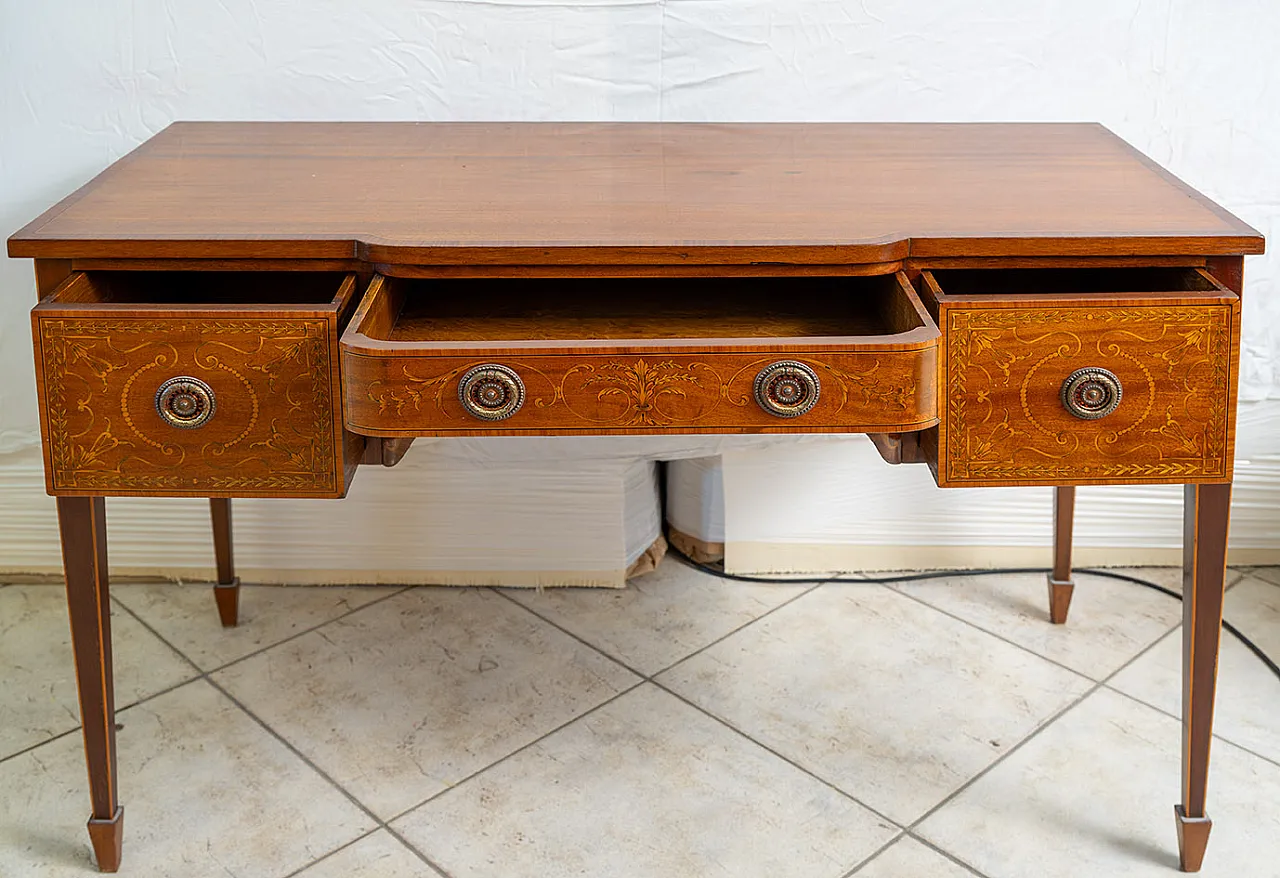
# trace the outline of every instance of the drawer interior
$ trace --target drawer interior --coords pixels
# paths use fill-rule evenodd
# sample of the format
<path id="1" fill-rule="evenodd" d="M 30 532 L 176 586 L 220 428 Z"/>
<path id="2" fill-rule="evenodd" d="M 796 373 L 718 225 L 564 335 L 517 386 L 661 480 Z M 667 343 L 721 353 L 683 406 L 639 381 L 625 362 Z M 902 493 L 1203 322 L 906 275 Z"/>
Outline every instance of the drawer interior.
<path id="1" fill-rule="evenodd" d="M 341 272 L 170 271 L 89 271 L 75 273 L 57 289 L 49 301 L 60 304 L 161 306 L 166 309 L 230 306 L 263 307 L 285 306 L 318 308 L 340 304 L 350 295 L 351 289 L 346 282 L 349 278 L 354 286 L 354 277 Z"/>
<path id="2" fill-rule="evenodd" d="M 408 279 L 376 278 L 357 317 L 362 335 L 385 342 L 435 346 L 483 341 L 586 342 L 597 340 L 615 344 L 624 340 L 749 339 L 758 344 L 777 339 L 898 336 L 928 329 L 929 320 L 905 277 L 901 273 L 869 277 L 661 278 Z"/>
<path id="3" fill-rule="evenodd" d="M 978 296 L 1021 295 L 1075 296 L 1097 294 L 1173 294 L 1194 296 L 1199 293 L 1217 297 L 1228 291 L 1204 270 L 1193 267 L 1087 267 L 1083 268 L 1047 268 L 935 269 L 924 272 L 927 284 L 932 279 L 931 288 L 947 296 Z"/>

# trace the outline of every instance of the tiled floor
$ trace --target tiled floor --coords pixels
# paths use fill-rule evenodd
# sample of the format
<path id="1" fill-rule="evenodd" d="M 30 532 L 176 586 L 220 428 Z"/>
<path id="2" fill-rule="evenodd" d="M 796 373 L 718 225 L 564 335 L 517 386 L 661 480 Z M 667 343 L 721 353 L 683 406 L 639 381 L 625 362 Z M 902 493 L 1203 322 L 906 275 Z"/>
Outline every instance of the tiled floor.
<path id="1" fill-rule="evenodd" d="M 244 588 L 240 629 L 220 630 L 207 586 L 123 585 L 113 586 L 121 785 L 127 814 L 124 875 L 337 878 L 520 878 L 524 876 L 858 878 L 1173 875 L 1176 864 L 1172 811 L 1178 788 L 1180 612 L 1176 601 L 1130 584 L 1081 574 L 1068 626 L 1047 624 L 1043 576 L 995 575 L 887 586 L 849 581 L 820 586 L 744 584 L 715 579 L 670 559 L 626 590 L 510 591 L 415 588 Z M 88 807 L 62 590 L 51 586 L 0 586 L 0 877 L 93 874 L 84 823 Z M 1247 878 L 1280 875 L 1280 681 L 1229 637 L 1224 645 L 1210 800 L 1215 824 L 1203 875 Z M 1280 656 L 1280 569 L 1233 571 L 1226 614 L 1273 656 Z M 1146 570 L 1141 574 L 1176 586 L 1173 570 Z"/>

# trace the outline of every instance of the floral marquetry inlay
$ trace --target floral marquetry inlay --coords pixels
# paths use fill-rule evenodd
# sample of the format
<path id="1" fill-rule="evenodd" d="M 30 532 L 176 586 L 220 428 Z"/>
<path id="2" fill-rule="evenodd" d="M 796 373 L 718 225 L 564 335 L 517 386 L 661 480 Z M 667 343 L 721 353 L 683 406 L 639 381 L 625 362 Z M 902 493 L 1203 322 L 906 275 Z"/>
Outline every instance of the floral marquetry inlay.
<path id="1" fill-rule="evenodd" d="M 499 425 L 509 430 L 597 432 L 709 430 L 748 427 L 826 430 L 881 426 L 930 426 L 934 421 L 934 348 L 912 351 L 787 354 L 820 377 L 822 391 L 814 407 L 793 418 L 781 419 L 760 409 L 753 386 L 760 371 L 779 359 L 755 353 L 654 354 L 629 356 L 547 356 L 493 360 L 517 375 L 526 389 L 528 402 Z M 459 382 L 482 362 L 453 357 L 396 358 L 390 361 L 348 355 L 346 362 L 347 407 L 351 424 L 362 429 L 436 432 L 475 431 L 476 421 L 457 400 Z"/>
<path id="2" fill-rule="evenodd" d="M 1231 396 L 1232 306 L 1218 303 L 1192 307 L 954 308 L 945 312 L 945 409 L 941 430 L 940 481 L 950 485 L 1053 482 L 1166 481 L 1225 478 L 1230 472 L 1229 407 Z M 1099 375 L 1119 401 L 1097 399 L 1088 419 L 1073 411 L 1070 398 L 1082 376 Z"/>
<path id="3" fill-rule="evenodd" d="M 48 318 L 38 321 L 51 490 L 108 494 L 217 492 L 331 494 L 337 487 L 329 323 L 324 320 Z M 166 402 L 165 389 L 188 385 L 202 389 L 217 406 L 195 429 L 185 429 L 163 416 Z"/>

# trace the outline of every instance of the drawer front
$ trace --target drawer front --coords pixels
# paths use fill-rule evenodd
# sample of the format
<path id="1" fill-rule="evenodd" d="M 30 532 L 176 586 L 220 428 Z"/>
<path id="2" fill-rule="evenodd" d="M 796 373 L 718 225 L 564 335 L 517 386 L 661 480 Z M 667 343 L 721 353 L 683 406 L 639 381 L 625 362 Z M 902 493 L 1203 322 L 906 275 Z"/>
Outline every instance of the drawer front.
<path id="1" fill-rule="evenodd" d="M 819 431 L 844 431 L 921 428 L 935 424 L 936 347 L 905 351 L 829 352 L 612 352 L 600 355 L 418 356 L 374 357 L 344 352 L 344 389 L 348 426 L 359 432 L 381 436 L 498 433 L 506 434 Z M 523 386 L 522 405 L 502 420 L 486 420 L 468 412 L 459 396 L 459 386 L 472 369 L 490 362 L 513 371 Z M 757 375 L 778 361 L 795 361 L 809 368 L 817 379 L 817 401 L 806 412 L 785 417 L 769 413 L 756 401 Z"/>
<path id="2" fill-rule="evenodd" d="M 48 490 L 53 494 L 241 496 L 269 495 L 340 496 L 344 488 L 340 425 L 336 424 L 335 323 L 324 318 L 256 319 L 237 317 L 68 317 L 44 312 L 35 317 Z M 161 400 L 157 394 L 168 381 L 183 378 L 196 380 L 167 385 L 173 390 Z M 162 416 L 160 408 L 168 408 L 172 424 Z"/>
<path id="3" fill-rule="evenodd" d="M 1133 305 L 943 308 L 945 406 L 939 429 L 938 482 L 945 486 L 980 485 L 1222 482 L 1231 479 L 1233 449 L 1230 414 L 1234 405 L 1236 305 L 1221 303 L 1168 306 Z M 1114 389 L 1120 391 L 1114 410 L 1104 414 Z"/>

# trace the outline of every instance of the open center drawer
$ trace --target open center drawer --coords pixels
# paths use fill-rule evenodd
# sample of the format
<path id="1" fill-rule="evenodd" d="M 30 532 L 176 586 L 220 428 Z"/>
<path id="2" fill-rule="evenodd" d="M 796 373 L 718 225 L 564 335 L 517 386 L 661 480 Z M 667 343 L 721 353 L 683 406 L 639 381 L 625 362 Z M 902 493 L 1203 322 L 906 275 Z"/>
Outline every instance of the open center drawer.
<path id="1" fill-rule="evenodd" d="M 344 402 L 348 428 L 364 434 L 385 437 L 471 433 L 816 432 L 907 431 L 935 425 L 938 330 L 902 272 L 877 276 L 726 278 L 536 278 L 414 279 L 375 276 L 342 339 Z"/>

